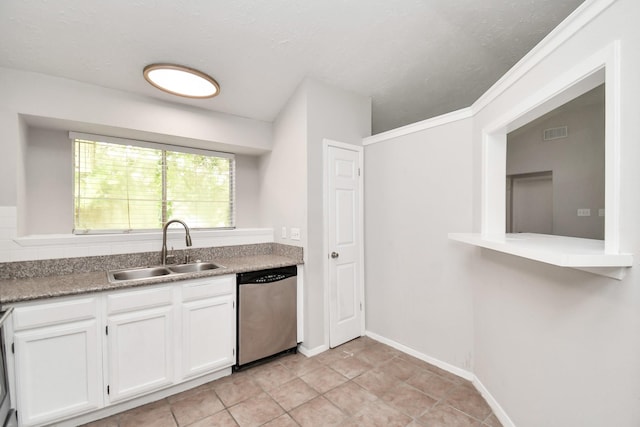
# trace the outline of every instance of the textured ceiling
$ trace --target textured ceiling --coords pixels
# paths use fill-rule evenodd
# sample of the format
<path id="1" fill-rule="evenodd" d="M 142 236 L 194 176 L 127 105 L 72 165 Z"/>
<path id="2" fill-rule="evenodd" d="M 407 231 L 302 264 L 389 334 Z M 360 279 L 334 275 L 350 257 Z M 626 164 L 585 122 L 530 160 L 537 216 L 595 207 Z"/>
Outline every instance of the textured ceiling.
<path id="1" fill-rule="evenodd" d="M 255 119 L 272 122 L 302 79 L 312 77 L 341 88 L 371 97 L 373 102 L 373 134 L 469 106 L 537 43 L 578 6 L 583 0 L 175 0 L 0 0 L 0 66 L 48 74 Z M 161 93 L 146 83 L 142 76 L 143 66 L 155 62 L 178 63 L 199 69 L 213 76 L 221 85 L 221 95 L 208 100 L 188 100 Z"/>

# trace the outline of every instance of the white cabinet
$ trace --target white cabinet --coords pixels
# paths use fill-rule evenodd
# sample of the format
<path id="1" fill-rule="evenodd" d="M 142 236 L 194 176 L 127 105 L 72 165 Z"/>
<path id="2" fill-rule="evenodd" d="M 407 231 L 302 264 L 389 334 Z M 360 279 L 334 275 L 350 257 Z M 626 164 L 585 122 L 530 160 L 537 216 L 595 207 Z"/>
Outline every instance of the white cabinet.
<path id="1" fill-rule="evenodd" d="M 173 327 L 174 321 L 173 288 L 169 286 L 122 292 L 107 296 L 107 352 L 108 368 L 107 383 L 110 402 L 115 402 L 170 385 L 174 382 L 173 367 L 174 338 Z"/>
<path id="2" fill-rule="evenodd" d="M 98 326 L 98 298 L 84 298 L 74 300 L 18 307 L 14 311 L 14 331 L 15 371 L 17 402 L 21 426 L 37 425 L 44 422 L 65 418 L 99 408 L 103 406 L 103 398 L 100 332 Z"/>
<path id="3" fill-rule="evenodd" d="M 103 293 L 88 297 L 81 296 L 15 305 L 11 327 L 6 332 L 7 343 L 13 368 L 20 426 L 47 425 L 88 413 L 139 397 L 217 372 L 235 364 L 235 275 L 227 275 Z"/>
<path id="4" fill-rule="evenodd" d="M 233 276 L 218 278 L 197 280 L 183 285 L 181 310 L 182 314 L 181 354 L 182 360 L 182 378 L 188 378 L 220 368 L 232 366 L 235 362 L 235 280 Z"/>

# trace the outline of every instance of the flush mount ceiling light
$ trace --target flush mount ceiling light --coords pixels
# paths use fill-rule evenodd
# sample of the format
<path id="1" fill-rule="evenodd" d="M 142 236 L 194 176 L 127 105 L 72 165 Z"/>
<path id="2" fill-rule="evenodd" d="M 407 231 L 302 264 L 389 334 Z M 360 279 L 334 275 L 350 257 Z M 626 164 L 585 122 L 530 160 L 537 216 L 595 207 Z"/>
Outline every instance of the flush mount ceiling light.
<path id="1" fill-rule="evenodd" d="M 169 64 L 151 64 L 144 68 L 143 73 L 146 80 L 152 85 L 161 90 L 171 94 L 191 98 L 208 98 L 216 96 L 220 90 L 218 83 L 211 77 L 206 74 L 194 69 L 179 65 Z"/>

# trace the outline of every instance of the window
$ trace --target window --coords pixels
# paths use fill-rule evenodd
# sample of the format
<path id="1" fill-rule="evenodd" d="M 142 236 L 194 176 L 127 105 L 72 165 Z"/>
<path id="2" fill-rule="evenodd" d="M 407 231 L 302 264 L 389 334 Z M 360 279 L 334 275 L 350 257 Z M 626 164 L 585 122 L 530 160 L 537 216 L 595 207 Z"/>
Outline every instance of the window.
<path id="1" fill-rule="evenodd" d="M 74 233 L 108 232 L 159 229 L 170 219 L 177 218 L 184 220 L 192 228 L 234 228 L 234 156 L 228 154 L 113 138 L 71 133 L 71 138 L 74 142 Z"/>
<path id="2" fill-rule="evenodd" d="M 593 239 L 604 240 L 605 186 L 605 84 L 600 85 L 517 129 L 507 134 L 506 163 L 507 184 L 512 183 L 512 187 L 507 186 L 507 232 L 524 232 Z"/>
<path id="3" fill-rule="evenodd" d="M 518 103 L 497 109 L 504 109 L 494 122 L 477 124 L 482 131 L 481 233 L 451 233 L 449 238 L 477 246 L 560 266 L 575 268 L 592 273 L 621 280 L 626 275 L 626 268 L 633 265 L 633 254 L 620 251 L 621 159 L 621 125 L 620 42 L 616 41 L 577 64 L 541 88 L 535 87 L 530 95 Z M 605 92 L 604 181 L 605 192 L 604 207 L 604 240 L 559 236 L 536 235 L 518 236 L 505 234 L 506 200 L 506 188 L 505 184 L 507 152 L 507 134 L 604 83 Z M 581 204 L 581 209 L 591 209 Z"/>

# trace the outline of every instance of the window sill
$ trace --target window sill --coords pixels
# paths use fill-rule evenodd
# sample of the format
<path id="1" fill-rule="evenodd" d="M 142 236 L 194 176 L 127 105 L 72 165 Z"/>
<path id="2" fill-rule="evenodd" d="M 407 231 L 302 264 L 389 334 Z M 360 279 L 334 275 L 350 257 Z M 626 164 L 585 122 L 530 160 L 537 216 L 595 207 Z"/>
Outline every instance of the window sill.
<path id="1" fill-rule="evenodd" d="M 162 231 L 114 234 L 85 234 L 81 235 L 67 234 L 33 235 L 19 237 L 12 239 L 15 243 L 23 247 L 57 246 L 100 243 L 127 243 L 138 242 L 140 243 L 148 241 L 157 243 L 162 241 Z M 194 245 L 198 247 L 198 239 L 217 238 L 221 238 L 229 241 L 231 246 L 234 240 L 243 240 L 246 238 L 256 238 L 260 240 L 267 239 L 273 240 L 273 229 L 269 228 L 244 228 L 242 229 L 216 230 L 191 230 Z M 184 240 L 184 229 L 168 230 L 168 239 L 178 238 Z"/>
<path id="2" fill-rule="evenodd" d="M 477 233 L 449 233 L 449 239 L 517 256 L 562 267 L 574 268 L 596 274 L 621 280 L 626 272 L 626 267 L 631 267 L 633 263 L 633 255 L 605 253 L 603 240 L 598 240 L 530 233 L 512 234 L 484 235 Z"/>

